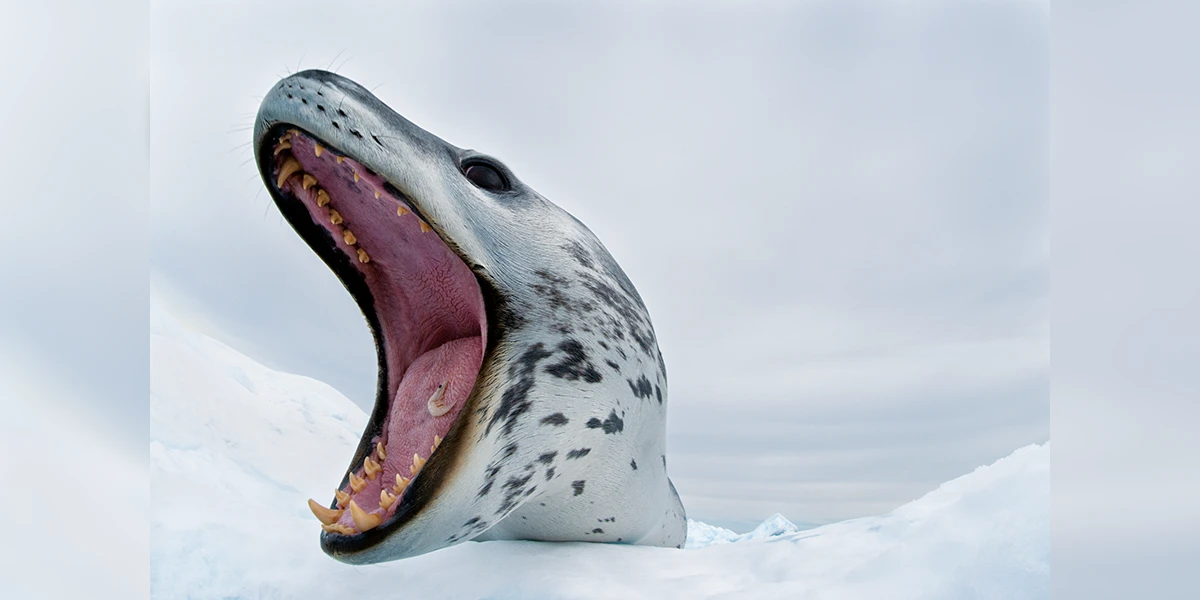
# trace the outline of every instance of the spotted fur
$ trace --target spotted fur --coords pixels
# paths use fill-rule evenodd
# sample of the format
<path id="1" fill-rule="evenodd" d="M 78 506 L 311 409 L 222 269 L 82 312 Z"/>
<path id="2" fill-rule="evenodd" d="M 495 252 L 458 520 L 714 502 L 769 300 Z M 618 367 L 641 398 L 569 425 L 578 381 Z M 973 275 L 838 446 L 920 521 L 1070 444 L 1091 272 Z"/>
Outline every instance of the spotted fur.
<path id="1" fill-rule="evenodd" d="M 285 79 L 264 99 L 255 130 L 257 145 L 277 126 L 299 126 L 372 169 L 408 198 L 426 221 L 475 272 L 484 289 L 490 319 L 489 342 L 478 382 L 454 427 L 413 483 L 415 499 L 405 498 L 394 522 L 370 531 L 358 545 L 325 539 L 323 547 L 340 561 L 370 563 L 416 555 L 469 539 L 581 540 L 680 547 L 686 534 L 685 511 L 666 473 L 664 441 L 667 391 L 665 366 L 647 308 L 631 281 L 596 237 L 582 223 L 538 194 L 496 161 L 512 184 L 512 191 L 497 195 L 474 186 L 459 171 L 460 162 L 479 153 L 454 147 L 402 118 L 355 82 L 323 71 L 305 71 Z M 318 94 L 339 107 L 337 114 L 315 111 L 302 99 Z"/>

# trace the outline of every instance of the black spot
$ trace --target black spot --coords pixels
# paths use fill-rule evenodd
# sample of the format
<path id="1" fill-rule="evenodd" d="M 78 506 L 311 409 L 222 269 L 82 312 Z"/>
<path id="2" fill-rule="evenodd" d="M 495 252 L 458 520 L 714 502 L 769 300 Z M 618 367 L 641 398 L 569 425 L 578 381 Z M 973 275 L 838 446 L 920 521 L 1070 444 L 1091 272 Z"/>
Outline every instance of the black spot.
<path id="1" fill-rule="evenodd" d="M 604 532 L 603 531 L 601 528 L 596 528 L 592 530 L 592 533 L 596 534 L 600 534 Z"/>
<path id="2" fill-rule="evenodd" d="M 606 364 L 612 368 L 612 369 L 618 373 L 620 373 L 620 368 L 618 364 L 612 360 L 606 359 Z"/>
<path id="3" fill-rule="evenodd" d="M 480 518 L 481 517 L 477 516 L 470 519 L 463 524 L 463 527 L 468 527 L 480 521 Z"/>
<path id="4" fill-rule="evenodd" d="M 635 383 L 633 380 L 627 380 L 631 390 L 634 395 L 639 398 L 646 399 L 652 395 L 653 391 L 653 386 L 646 376 L 643 373 Z"/>
<path id="5" fill-rule="evenodd" d="M 569 420 L 563 413 L 559 412 L 546 416 L 539 423 L 544 424 L 560 426 L 567 424 Z"/>
<path id="6" fill-rule="evenodd" d="M 573 496 L 578 496 L 583 493 L 585 484 L 585 480 L 577 480 L 572 482 L 572 487 L 574 491 Z"/>
<path id="7" fill-rule="evenodd" d="M 661 455 L 662 461 L 664 467 L 665 469 L 666 465 L 665 455 Z"/>
<path id="8" fill-rule="evenodd" d="M 617 416 L 614 409 L 610 414 L 603 422 L 594 417 L 587 422 L 586 426 L 593 429 L 598 428 L 602 428 L 605 434 L 611 434 L 623 431 L 623 420 Z"/>
<path id="9" fill-rule="evenodd" d="M 637 464 L 635 459 L 631 459 L 630 465 L 633 470 L 637 470 L 638 469 Z"/>
<path id="10" fill-rule="evenodd" d="M 487 481 L 480 489 L 477 494 L 477 498 L 481 498 L 487 495 L 490 491 L 494 482 L 495 481 Z"/>
<path id="11" fill-rule="evenodd" d="M 568 459 L 576 459 L 581 458 L 589 454 L 591 450 L 590 448 L 579 448 L 581 449 L 573 450 L 569 451 L 566 457 Z"/>
<path id="12" fill-rule="evenodd" d="M 498 423 L 503 422 L 503 434 L 510 435 L 517 418 L 530 409 L 531 404 L 527 397 L 534 384 L 533 372 L 539 362 L 553 354 L 545 350 L 542 343 L 537 343 L 527 348 L 518 361 L 512 368 L 518 378 L 514 384 L 505 390 L 500 403 L 488 424 L 486 428 L 486 433 L 490 433 L 492 427 Z"/>
<path id="13" fill-rule="evenodd" d="M 565 354 L 559 363 L 547 366 L 545 370 L 556 377 L 573 381 L 581 378 L 590 383 L 599 383 L 602 379 L 601 374 L 595 369 L 582 345 L 577 340 L 569 339 L 558 344 L 557 348 Z"/>
<path id="14" fill-rule="evenodd" d="M 555 469 L 556 468 L 552 467 L 548 469 L 547 469 L 545 473 L 545 480 L 550 481 L 553 477 L 555 473 Z"/>
<path id="15" fill-rule="evenodd" d="M 656 384 L 654 387 L 658 403 L 661 404 L 663 400 L 662 395 L 661 388 Z"/>
<path id="16" fill-rule="evenodd" d="M 504 449 L 501 460 L 506 460 L 512 457 L 517 451 L 518 447 L 515 443 L 511 443 Z"/>
<path id="17" fill-rule="evenodd" d="M 557 451 L 552 451 L 540 455 L 537 460 L 544 464 L 550 464 L 557 455 Z"/>
<path id="18" fill-rule="evenodd" d="M 581 266 L 590 270 L 596 270 L 590 255 L 584 246 L 576 241 L 572 241 L 562 246 Z"/>
<path id="19" fill-rule="evenodd" d="M 505 496 L 495 514 L 499 515 L 504 513 L 516 506 L 517 500 L 521 495 L 530 495 L 525 488 L 525 486 L 533 476 L 533 473 L 529 473 L 522 477 L 510 477 L 503 487 L 506 491 Z"/>

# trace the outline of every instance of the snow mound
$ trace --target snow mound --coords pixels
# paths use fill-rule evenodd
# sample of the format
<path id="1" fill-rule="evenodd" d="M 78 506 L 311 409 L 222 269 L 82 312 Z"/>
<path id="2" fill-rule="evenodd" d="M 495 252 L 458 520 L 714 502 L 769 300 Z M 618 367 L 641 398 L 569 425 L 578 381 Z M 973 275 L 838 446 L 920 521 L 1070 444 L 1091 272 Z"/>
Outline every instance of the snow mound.
<path id="1" fill-rule="evenodd" d="M 327 498 L 341 476 L 366 421 L 365 414 L 336 390 L 309 378 L 275 372 L 179 322 L 155 300 L 151 317 L 151 591 L 153 598 L 296 598 L 361 596 L 383 598 L 1049 598 L 1049 445 L 1034 445 L 952 481 L 886 515 L 853 520 L 803 531 L 778 513 L 745 535 L 689 519 L 686 550 L 581 543 L 469 542 L 426 555 L 380 565 L 353 567 L 326 558 L 318 546 L 319 526 L 304 503 L 308 497 Z"/>

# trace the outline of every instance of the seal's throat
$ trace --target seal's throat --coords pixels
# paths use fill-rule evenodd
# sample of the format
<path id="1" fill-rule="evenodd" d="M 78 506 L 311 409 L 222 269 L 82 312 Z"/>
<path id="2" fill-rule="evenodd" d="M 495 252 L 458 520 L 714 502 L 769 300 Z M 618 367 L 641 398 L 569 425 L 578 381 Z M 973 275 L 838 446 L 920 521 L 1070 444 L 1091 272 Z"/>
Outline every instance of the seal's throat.
<path id="1" fill-rule="evenodd" d="M 299 129 L 279 129 L 267 138 L 277 140 L 269 147 L 272 183 L 281 198 L 281 209 L 292 224 L 341 279 L 364 311 L 375 335 L 380 361 L 380 395 L 351 466 L 328 508 L 310 499 L 310 507 L 320 520 L 327 535 L 358 536 L 377 528 L 387 530 L 417 504 L 410 484 L 453 427 L 475 385 L 487 345 L 488 320 L 480 284 L 472 270 L 421 216 L 409 199 L 361 163 Z"/>

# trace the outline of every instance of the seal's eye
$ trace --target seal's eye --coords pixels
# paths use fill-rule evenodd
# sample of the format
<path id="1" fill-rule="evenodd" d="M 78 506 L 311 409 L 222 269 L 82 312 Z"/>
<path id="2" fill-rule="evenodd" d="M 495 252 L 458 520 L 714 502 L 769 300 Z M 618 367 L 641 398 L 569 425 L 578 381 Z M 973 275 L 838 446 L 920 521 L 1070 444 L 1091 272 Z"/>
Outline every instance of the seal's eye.
<path id="1" fill-rule="evenodd" d="M 489 191 L 498 192 L 507 191 L 509 188 L 508 183 L 505 178 L 495 167 L 483 162 L 472 162 L 463 165 L 463 172 L 468 179 L 475 185 L 481 188 Z"/>

